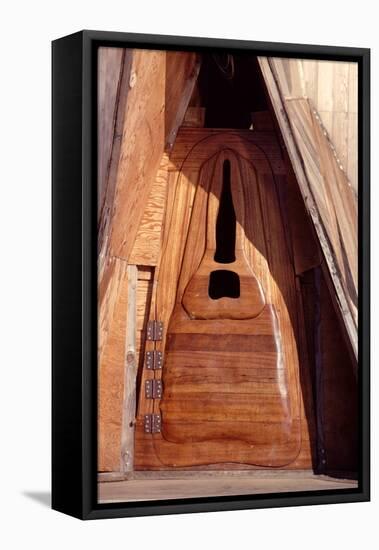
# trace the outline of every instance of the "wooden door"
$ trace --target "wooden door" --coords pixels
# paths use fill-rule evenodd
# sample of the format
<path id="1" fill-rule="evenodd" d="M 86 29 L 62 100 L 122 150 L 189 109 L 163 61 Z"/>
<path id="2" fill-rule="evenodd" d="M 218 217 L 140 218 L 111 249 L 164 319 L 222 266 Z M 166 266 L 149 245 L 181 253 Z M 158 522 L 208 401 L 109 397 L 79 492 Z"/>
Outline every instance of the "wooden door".
<path id="1" fill-rule="evenodd" d="M 302 446 L 302 402 L 299 378 L 299 363 L 297 345 L 298 330 L 295 281 L 274 179 L 273 165 L 280 160 L 271 158 L 243 131 L 220 132 L 205 129 L 181 132 L 171 158 L 172 166 L 169 182 L 164 241 L 160 263 L 155 276 L 155 291 L 150 318 L 163 322 L 162 339 L 148 342 L 146 351 L 161 351 L 163 368 L 143 370 L 136 435 L 136 469 L 236 464 L 263 467 L 286 467 L 297 462 Z M 160 382 L 159 391 L 154 400 L 145 390 L 151 379 Z M 151 431 L 151 418 L 158 420 Z"/>

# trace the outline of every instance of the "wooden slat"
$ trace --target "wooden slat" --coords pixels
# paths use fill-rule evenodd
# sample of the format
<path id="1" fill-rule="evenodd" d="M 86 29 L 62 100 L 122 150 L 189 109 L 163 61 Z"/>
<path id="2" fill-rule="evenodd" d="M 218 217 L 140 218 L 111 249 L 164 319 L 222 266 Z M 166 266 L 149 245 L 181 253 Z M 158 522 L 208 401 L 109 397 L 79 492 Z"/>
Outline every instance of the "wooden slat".
<path id="1" fill-rule="evenodd" d="M 309 98 L 321 117 L 322 121 L 335 148 L 336 154 L 355 192 L 358 186 L 356 156 L 357 148 L 357 127 L 354 134 L 349 132 L 348 121 L 352 115 L 357 113 L 358 73 L 358 63 L 314 60 L 303 60 L 279 58 L 270 58 L 270 62 L 284 98 Z M 348 162 L 351 155 L 355 161 Z"/>
<path id="2" fill-rule="evenodd" d="M 125 371 L 125 340 L 127 321 L 128 279 L 126 262 L 117 258 L 114 263 L 114 275 L 108 288 L 109 300 L 113 304 L 109 309 L 106 337 L 102 338 L 102 345 L 98 357 L 99 373 L 98 394 L 99 398 L 98 405 L 98 471 L 119 471 L 121 456 L 121 438 L 123 423 L 124 383 Z"/>
<path id="3" fill-rule="evenodd" d="M 194 89 L 200 69 L 201 60 L 198 54 L 190 52 L 185 52 L 167 51 L 166 78 L 166 96 L 165 103 L 166 107 L 165 114 L 165 139 L 166 147 L 169 151 L 174 143 L 178 130 L 182 123 Z"/>
<path id="4" fill-rule="evenodd" d="M 98 140 L 98 155 L 107 157 L 107 170 L 105 174 L 106 178 L 101 181 L 102 190 L 98 204 L 98 250 L 100 251 L 99 260 L 99 272 L 102 274 L 109 256 L 108 243 L 117 182 L 118 174 L 118 168 L 123 145 L 122 140 L 127 99 L 130 90 L 129 83 L 133 57 L 133 49 L 118 49 L 122 54 L 122 58 L 117 90 L 117 94 L 115 100 L 113 128 L 111 146 L 109 152 L 107 149 L 107 142 L 101 139 Z M 100 109 L 101 105 L 99 103 L 98 122 L 100 128 L 102 124 L 109 125 L 109 121 L 103 121 L 106 113 Z M 98 76 L 98 86 L 103 87 L 102 76 L 101 72 Z M 108 154 L 102 151 L 104 147 Z"/>
<path id="5" fill-rule="evenodd" d="M 154 273 L 153 268 L 150 268 L 149 276 L 148 280 L 145 270 L 144 272 L 145 267 L 139 266 L 138 271 L 137 300 L 137 345 L 136 343 L 138 369 L 139 373 L 138 378 L 140 378 L 143 368 L 145 347 L 146 335 L 146 328 L 149 317 L 149 313 L 151 305 L 153 286 L 153 279 Z"/>
<path id="6" fill-rule="evenodd" d="M 99 123 L 98 128 L 98 216 L 102 210 L 104 204 L 110 165 L 116 120 L 120 83 L 123 68 L 125 52 L 122 48 L 116 48 L 100 47 L 98 50 L 98 119 Z"/>
<path id="7" fill-rule="evenodd" d="M 270 58 L 270 62 L 284 98 L 309 98 L 321 117 L 323 123 L 335 148 L 336 154 L 355 191 L 357 191 L 358 181 L 357 164 L 347 162 L 350 155 L 355 156 L 357 149 L 357 128 L 355 137 L 348 132 L 347 121 L 351 115 L 357 113 L 358 75 L 358 64 L 354 63 L 332 61 L 300 60 L 280 58 Z"/>
<path id="8" fill-rule="evenodd" d="M 128 285 L 128 299 L 126 341 L 125 374 L 125 381 L 123 405 L 123 424 L 121 442 L 121 453 L 122 461 L 121 468 L 126 472 L 132 471 L 134 466 L 134 424 L 136 416 L 136 396 L 137 364 L 136 333 L 137 311 L 136 299 L 137 289 L 137 267 L 134 265 L 128 265 L 127 269 Z"/>
<path id="9" fill-rule="evenodd" d="M 210 471 L 206 477 L 197 472 L 191 473 L 191 478 L 177 479 L 139 479 L 128 481 L 118 481 L 106 483 L 99 483 L 99 503 L 108 503 L 169 499 L 238 495 L 263 494 L 285 492 L 330 490 L 341 489 L 357 489 L 358 483 L 354 480 L 332 478 L 325 476 L 316 476 L 311 473 L 299 472 L 296 476 L 290 472 L 279 471 L 276 476 L 271 472 L 262 474 L 255 472 L 248 474 L 246 472 L 235 475 L 228 471 L 225 475 L 220 475 L 220 472 Z"/>
<path id="10" fill-rule="evenodd" d="M 204 335 L 200 333 L 176 334 L 170 334 L 167 343 L 167 350 L 181 351 L 185 350 L 189 352 L 206 350 L 220 352 L 225 352 L 229 350 L 236 350 L 244 352 L 275 352 L 276 348 L 274 335 L 249 335 L 247 331 L 245 333 L 239 334 L 222 334 L 222 338 L 215 338 L 214 335 Z"/>

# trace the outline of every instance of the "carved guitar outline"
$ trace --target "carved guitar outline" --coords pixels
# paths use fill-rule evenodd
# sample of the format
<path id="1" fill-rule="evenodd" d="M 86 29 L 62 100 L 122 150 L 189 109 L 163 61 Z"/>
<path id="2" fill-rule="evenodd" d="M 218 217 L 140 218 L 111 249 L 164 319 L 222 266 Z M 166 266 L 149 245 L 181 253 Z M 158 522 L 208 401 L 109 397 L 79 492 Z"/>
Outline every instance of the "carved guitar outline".
<path id="1" fill-rule="evenodd" d="M 273 166 L 278 170 L 277 151 L 269 149 L 269 157 L 260 145 L 260 135 L 244 131 L 182 130 L 172 158 L 178 168 L 172 173 L 163 250 L 155 278 L 157 293 L 151 316 L 156 319 L 162 319 L 165 325 L 162 342 L 157 342 L 154 347 L 164 353 L 163 369 L 155 372 L 154 377 L 163 381 L 163 398 L 151 402 L 142 399 L 140 413 L 152 412 L 162 417 L 162 431 L 145 436 L 143 426 L 138 421 L 137 438 L 137 463 L 139 469 L 149 468 L 158 469 L 232 462 L 267 467 L 287 467 L 292 463 L 296 466 L 302 443 L 299 401 L 298 359 L 291 320 L 294 311 L 291 303 L 289 312 L 285 301 L 296 291 L 292 285 L 292 266 L 286 252 L 285 241 L 275 188 Z M 205 433 L 204 427 L 209 426 L 210 416 L 201 412 L 203 420 L 196 421 L 196 415 L 172 415 L 165 405 L 177 383 L 175 361 L 169 361 L 172 350 L 170 339 L 187 331 L 187 323 L 197 327 L 205 334 L 211 324 L 215 328 L 221 323 L 228 322 L 230 336 L 239 330 L 232 327 L 236 321 L 219 319 L 213 321 L 190 319 L 182 304 L 183 293 L 200 263 L 206 247 L 204 230 L 191 230 L 193 214 L 205 216 L 209 191 L 208 184 L 217 158 L 233 153 L 239 160 L 244 180 L 244 191 L 248 206 L 245 231 L 245 252 L 251 263 L 257 268 L 268 303 L 263 312 L 254 319 L 239 320 L 246 328 L 255 320 L 262 330 L 270 317 L 277 328 L 285 326 L 285 336 L 282 361 L 273 363 L 267 353 L 262 365 L 262 374 L 271 372 L 281 390 L 280 394 L 286 403 L 284 431 L 273 417 L 270 423 L 262 422 L 262 428 L 252 445 L 251 431 L 259 424 L 225 418 L 221 422 L 225 430 L 215 434 Z M 282 253 L 275 257 L 270 252 L 270 239 L 279 234 L 278 246 L 282 246 Z M 222 377 L 227 372 L 219 362 L 217 353 L 213 352 L 214 366 L 221 370 Z M 198 370 L 199 382 L 204 382 L 204 368 L 187 370 L 188 376 Z M 272 344 L 277 351 L 281 346 L 280 338 L 272 338 Z M 243 382 L 245 369 L 236 365 Z M 218 338 L 229 347 L 228 338 Z M 234 434 L 227 429 L 234 422 Z M 171 231 L 173 218 L 177 230 Z M 276 313 L 273 304 L 278 304 L 279 308 Z M 258 372 L 253 361 L 252 370 Z M 190 340 L 196 343 L 196 334 Z M 247 392 L 252 391 L 244 384 Z M 182 218 L 184 232 L 180 225 Z"/>
<path id="2" fill-rule="evenodd" d="M 258 316 L 262 311 L 266 303 L 262 287 L 248 261 L 245 254 L 243 244 L 243 229 L 245 215 L 243 189 L 237 156 L 230 151 L 225 160 L 216 162 L 216 166 L 208 196 L 206 242 L 206 248 L 199 267 L 187 285 L 182 300 L 183 306 L 191 319 L 251 319 Z M 236 224 L 234 254 L 235 258 L 232 262 L 219 262 L 215 260 L 217 246 L 216 237 L 216 223 L 218 216 L 222 193 L 225 183 L 225 163 L 229 163 L 231 181 L 230 186 L 233 206 L 236 213 Z M 219 271 L 227 271 L 237 274 L 239 281 L 239 297 L 233 298 L 225 296 L 216 300 L 211 298 L 208 293 L 210 273 Z"/>

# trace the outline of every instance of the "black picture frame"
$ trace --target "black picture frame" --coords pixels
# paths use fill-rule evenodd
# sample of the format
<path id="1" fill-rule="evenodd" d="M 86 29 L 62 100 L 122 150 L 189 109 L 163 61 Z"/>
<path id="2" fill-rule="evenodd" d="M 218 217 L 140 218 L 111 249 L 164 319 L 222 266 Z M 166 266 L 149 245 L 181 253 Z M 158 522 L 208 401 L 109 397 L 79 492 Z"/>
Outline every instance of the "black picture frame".
<path id="1" fill-rule="evenodd" d="M 53 223 L 52 308 L 52 509 L 83 519 L 88 519 L 291 506 L 368 501 L 370 497 L 370 198 L 370 49 L 307 45 L 137 34 L 85 30 L 52 42 L 52 95 L 53 99 L 52 148 L 53 163 L 52 174 L 53 195 L 52 200 Z M 98 46 L 108 46 L 192 50 L 248 50 L 257 55 L 353 61 L 358 63 L 359 87 L 359 350 L 360 453 L 358 489 L 330 490 L 263 495 L 195 498 L 166 501 L 134 502 L 118 504 L 97 504 L 97 442 L 97 271 L 96 176 L 97 150 L 96 130 L 97 126 L 96 93 L 97 51 Z"/>

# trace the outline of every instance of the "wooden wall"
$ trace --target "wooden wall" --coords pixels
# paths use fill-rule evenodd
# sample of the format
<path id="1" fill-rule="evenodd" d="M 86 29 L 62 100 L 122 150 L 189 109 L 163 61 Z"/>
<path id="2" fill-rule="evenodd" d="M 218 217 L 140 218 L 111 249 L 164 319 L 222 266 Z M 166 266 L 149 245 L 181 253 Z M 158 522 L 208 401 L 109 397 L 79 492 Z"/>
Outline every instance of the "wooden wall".
<path id="1" fill-rule="evenodd" d="M 275 115 L 301 191 L 303 199 L 314 225 L 334 288 L 337 308 L 344 323 L 353 354 L 357 357 L 357 333 L 358 313 L 357 309 L 358 259 L 358 230 L 357 195 L 343 168 L 335 146 L 332 142 L 315 104 L 331 115 L 325 118 L 337 134 L 345 135 L 345 160 L 348 161 L 350 149 L 356 153 L 356 141 L 347 139 L 347 125 L 343 131 L 342 126 L 336 122 L 343 119 L 339 110 L 342 104 L 348 109 L 355 104 L 354 93 L 348 91 L 356 89 L 357 81 L 354 88 L 354 68 L 344 64 L 343 71 L 338 63 L 323 65 L 319 62 L 310 62 L 273 58 L 259 58 L 259 62 Z M 306 89 L 313 94 L 315 102 L 305 96 Z M 354 129 L 354 113 L 352 113 L 352 129 Z"/>
<path id="2" fill-rule="evenodd" d="M 283 95 L 286 99 L 303 98 L 308 98 L 320 116 L 323 125 L 334 147 L 339 162 L 354 190 L 357 191 L 358 179 L 358 145 L 357 141 L 358 129 L 358 63 L 298 59 L 270 58 L 270 63 L 276 73 Z"/>
<path id="3" fill-rule="evenodd" d="M 154 272 L 159 260 L 162 236 L 164 207 L 168 185 L 168 154 L 185 114 L 199 70 L 199 60 L 195 53 L 109 49 L 99 49 L 99 175 L 99 375 L 99 472 L 124 472 L 131 466 L 127 440 L 128 426 L 132 432 L 136 400 L 135 389 L 128 387 L 128 381 L 137 375 L 143 360 L 144 334 L 153 288 Z M 356 135 L 356 117 L 353 80 L 355 67 L 347 63 L 348 71 L 340 71 L 328 65 L 319 66 L 315 61 L 276 60 L 270 65 L 266 64 L 266 83 L 274 103 L 273 86 L 267 71 L 276 78 L 276 93 L 294 122 L 290 133 L 302 148 L 303 158 L 307 158 L 307 138 L 321 143 L 329 171 L 337 174 L 338 189 L 347 187 L 345 172 L 349 174 L 352 193 L 355 184 L 353 175 L 356 168 L 353 152 Z M 344 276 L 342 291 L 344 313 L 349 313 L 352 324 L 348 330 L 349 335 L 356 330 L 354 308 L 347 285 L 351 284 L 343 264 L 348 249 L 354 273 L 354 250 L 355 196 L 344 192 L 339 205 L 340 194 L 333 197 L 333 204 L 342 209 L 330 213 L 325 199 L 324 219 L 332 219 L 332 228 L 342 228 L 344 249 L 338 249 L 336 238 L 331 259 Z M 318 250 L 303 247 L 297 258 L 297 274 L 320 264 Z M 308 163 L 308 172 L 301 177 L 314 184 L 313 190 L 325 182 L 325 172 L 320 169 L 320 154 L 318 150 L 316 163 Z M 325 72 L 342 94 L 333 94 L 332 100 L 321 88 Z M 325 128 L 327 134 L 345 147 L 347 153 L 334 152 L 333 143 L 324 133 Z M 134 349 L 128 340 L 134 333 L 136 345 Z M 302 246 L 302 231 L 300 223 L 298 246 Z M 328 436 L 331 442 L 338 429 L 338 425 Z M 124 407 L 126 394 L 130 396 L 128 407 Z M 352 213 L 350 218 L 344 217 L 343 211 Z M 311 98 L 315 113 L 305 96 Z M 309 197 L 302 195 L 309 208 Z M 331 366 L 328 376 L 332 377 L 333 370 Z"/>
<path id="4" fill-rule="evenodd" d="M 158 261 L 167 178 L 167 158 L 165 152 L 183 119 L 199 69 L 199 58 L 195 53 L 158 51 L 138 49 L 99 48 L 98 88 L 99 140 L 98 191 L 99 201 L 98 224 L 98 332 L 99 392 L 98 432 L 99 438 L 98 467 L 100 471 L 119 471 L 130 467 L 130 457 L 126 449 L 128 438 L 124 426 L 132 428 L 136 398 L 135 389 L 128 387 L 128 380 L 135 379 L 143 343 L 143 334 L 152 286 L 152 270 Z M 137 348 L 128 344 L 128 336 L 136 335 Z M 129 403 L 125 409 L 125 400 L 128 395 Z"/>

